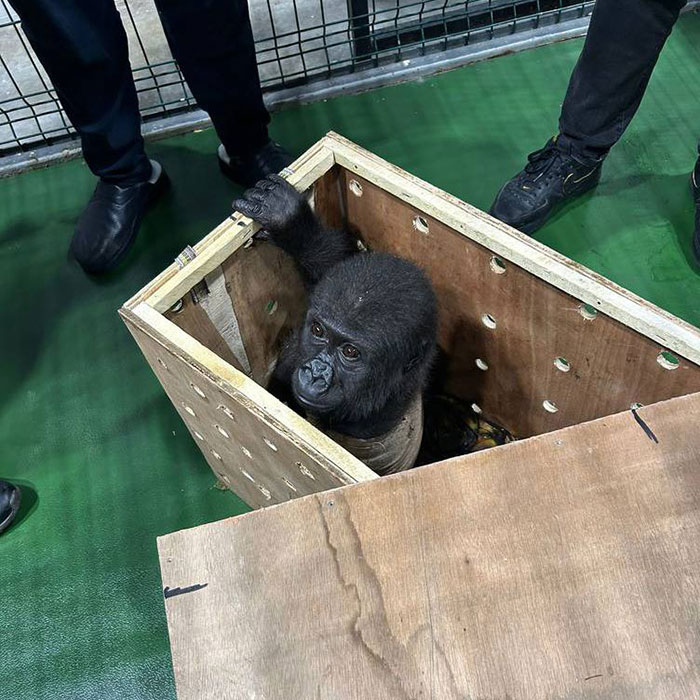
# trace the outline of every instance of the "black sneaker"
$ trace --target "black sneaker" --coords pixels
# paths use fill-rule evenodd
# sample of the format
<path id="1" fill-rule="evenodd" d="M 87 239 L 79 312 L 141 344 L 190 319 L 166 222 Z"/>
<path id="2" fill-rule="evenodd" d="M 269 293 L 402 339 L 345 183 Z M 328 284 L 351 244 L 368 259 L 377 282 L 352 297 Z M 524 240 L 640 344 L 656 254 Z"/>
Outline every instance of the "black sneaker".
<path id="1" fill-rule="evenodd" d="M 256 183 L 271 174 L 277 174 L 292 163 L 294 159 L 287 150 L 280 145 L 270 140 L 259 150 L 251 156 L 244 158 L 229 155 L 223 145 L 219 146 L 217 154 L 220 168 L 224 175 L 237 184 L 247 188 L 253 187 Z"/>
<path id="2" fill-rule="evenodd" d="M 0 533 L 6 530 L 10 525 L 14 519 L 19 509 L 21 497 L 19 488 L 4 480 L 0 480 Z"/>
<path id="3" fill-rule="evenodd" d="M 696 210 L 695 213 L 695 223 L 693 243 L 693 250 L 696 261 L 700 266 L 700 158 L 698 158 L 693 172 L 691 175 L 691 183 Z"/>
<path id="4" fill-rule="evenodd" d="M 99 181 L 91 198 L 77 223 L 76 228 L 70 247 L 71 253 L 88 274 L 103 274 L 115 268 L 130 248 L 136 237 L 143 217 L 149 208 L 166 189 L 169 183 L 166 173 L 157 162 L 151 161 L 153 170 L 151 178 L 145 182 L 125 186 Z"/>
<path id="5" fill-rule="evenodd" d="M 498 194 L 489 212 L 494 217 L 529 235 L 542 226 L 557 205 L 582 194 L 597 185 L 600 179 L 603 161 L 591 165 L 582 163 L 557 148 L 556 137 L 547 142 L 544 148 L 529 155 L 527 164 L 524 169 L 504 185 Z"/>

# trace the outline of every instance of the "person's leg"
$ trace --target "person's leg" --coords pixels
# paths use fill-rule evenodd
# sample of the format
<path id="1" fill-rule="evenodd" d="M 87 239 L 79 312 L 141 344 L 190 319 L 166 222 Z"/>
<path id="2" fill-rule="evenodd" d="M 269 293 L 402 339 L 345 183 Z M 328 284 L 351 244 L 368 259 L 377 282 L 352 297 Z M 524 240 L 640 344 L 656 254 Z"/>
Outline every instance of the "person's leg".
<path id="1" fill-rule="evenodd" d="M 139 106 L 129 63 L 127 38 L 113 0 L 9 0 L 20 17 L 24 31 L 51 80 L 63 107 L 80 137 L 85 160 L 92 171 L 100 180 L 91 199 L 78 220 L 70 249 L 74 257 L 87 272 L 96 274 L 105 272 L 116 266 L 134 241 L 142 218 L 149 206 L 165 188 L 167 179 L 160 166 L 146 157 L 140 126 Z"/>
<path id="2" fill-rule="evenodd" d="M 604 157 L 621 136 L 637 111 L 660 53 L 680 13 L 687 0 L 597 0 L 584 46 L 570 80 L 559 122 L 560 132 L 558 143 L 560 148 L 568 149 L 583 160 L 598 160 Z"/>
<path id="3" fill-rule="evenodd" d="M 700 142 L 698 145 L 698 158 L 696 162 L 695 167 L 691 176 L 691 182 L 695 203 L 696 210 L 695 215 L 695 224 L 692 248 L 697 263 L 700 267 Z"/>
<path id="4" fill-rule="evenodd" d="M 277 172 L 291 161 L 289 154 L 276 144 L 270 143 L 267 128 L 270 118 L 263 102 L 256 60 L 254 42 L 246 0 L 201 0 L 195 3 L 190 0 L 156 0 L 156 5 L 171 49 L 197 102 L 210 116 L 225 149 L 220 149 L 220 159 L 225 159 L 224 172 L 242 185 L 250 185 L 271 172 Z"/>
<path id="5" fill-rule="evenodd" d="M 84 157 L 93 173 L 104 180 L 126 184 L 147 180 L 151 173 L 151 166 L 145 154 L 141 134 L 137 97 L 130 69 L 126 36 L 113 0 L 9 0 L 21 19 L 24 32 L 50 78 L 65 111 L 80 136 Z"/>
<path id="6" fill-rule="evenodd" d="M 660 52 L 686 0 L 597 0 L 582 53 L 571 77 L 560 119 L 560 134 L 542 149 L 530 155 L 528 165 L 501 189 L 489 211 L 493 216 L 527 233 L 531 233 L 541 227 L 557 205 L 589 190 L 599 182 L 603 158 L 627 127 L 639 105 Z"/>

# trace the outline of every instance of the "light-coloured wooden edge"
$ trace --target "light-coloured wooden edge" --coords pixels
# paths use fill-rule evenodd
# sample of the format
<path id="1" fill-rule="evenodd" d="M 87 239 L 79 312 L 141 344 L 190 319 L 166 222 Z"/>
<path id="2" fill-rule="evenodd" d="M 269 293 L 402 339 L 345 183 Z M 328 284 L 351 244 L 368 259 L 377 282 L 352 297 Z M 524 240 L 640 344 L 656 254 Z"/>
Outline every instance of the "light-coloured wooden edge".
<path id="1" fill-rule="evenodd" d="M 443 223 L 516 265 L 637 331 L 696 364 L 700 364 L 700 333 L 698 329 L 540 243 L 526 235 L 378 157 L 334 132 L 330 132 L 325 138 L 325 145 L 333 151 L 336 164 L 368 180 L 424 213 Z"/>
<path id="2" fill-rule="evenodd" d="M 252 237 L 260 227 L 250 219 L 236 211 L 193 247 L 197 256 L 183 268 L 174 263 L 123 305 L 128 309 L 133 309 L 144 302 L 160 312 L 166 311 L 186 293 Z M 333 152 L 326 146 L 326 139 L 323 138 L 298 158 L 285 172 L 286 179 L 298 189 L 302 191 L 308 188 L 334 165 Z"/>
<path id="3" fill-rule="evenodd" d="M 379 477 L 372 470 L 269 393 L 253 380 L 240 372 L 166 318 L 147 303 L 143 302 L 132 309 L 122 308 L 120 314 L 185 362 L 208 375 L 224 391 L 237 401 L 243 398 L 246 407 L 268 423 L 279 433 L 313 456 L 314 460 L 345 482 L 363 482 Z"/>

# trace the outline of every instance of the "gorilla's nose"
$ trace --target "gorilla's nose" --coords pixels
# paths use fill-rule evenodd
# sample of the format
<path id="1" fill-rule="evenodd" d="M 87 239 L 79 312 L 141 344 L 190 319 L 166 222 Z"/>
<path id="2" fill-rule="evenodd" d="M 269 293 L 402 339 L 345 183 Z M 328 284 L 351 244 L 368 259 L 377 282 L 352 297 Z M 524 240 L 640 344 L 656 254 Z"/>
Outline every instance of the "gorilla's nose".
<path id="1" fill-rule="evenodd" d="M 326 362 L 317 358 L 315 358 L 301 368 L 300 375 L 301 382 L 306 390 L 318 395 L 327 391 L 331 384 L 333 376 L 332 367 Z"/>

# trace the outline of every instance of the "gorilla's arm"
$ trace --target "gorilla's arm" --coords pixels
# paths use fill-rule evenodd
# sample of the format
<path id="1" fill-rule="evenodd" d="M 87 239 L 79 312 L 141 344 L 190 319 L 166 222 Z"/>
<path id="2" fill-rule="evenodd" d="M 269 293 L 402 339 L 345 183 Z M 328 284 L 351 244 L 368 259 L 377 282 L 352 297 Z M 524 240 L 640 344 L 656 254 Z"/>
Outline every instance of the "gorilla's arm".
<path id="1" fill-rule="evenodd" d="M 317 218 L 303 195 L 279 175 L 271 175 L 259 182 L 233 203 L 233 208 L 250 217 L 269 233 L 272 242 L 294 258 L 307 282 L 313 285 L 335 264 L 357 252 L 351 238 L 342 231 L 325 228 Z"/>

